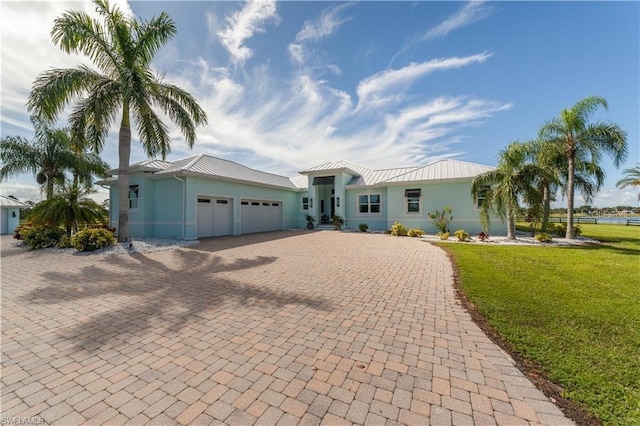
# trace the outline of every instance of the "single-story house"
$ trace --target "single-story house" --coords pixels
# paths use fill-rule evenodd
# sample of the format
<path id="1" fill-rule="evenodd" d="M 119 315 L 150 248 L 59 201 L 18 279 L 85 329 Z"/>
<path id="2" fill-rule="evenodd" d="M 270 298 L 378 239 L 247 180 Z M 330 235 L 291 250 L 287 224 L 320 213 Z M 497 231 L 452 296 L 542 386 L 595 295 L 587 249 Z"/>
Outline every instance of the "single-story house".
<path id="1" fill-rule="evenodd" d="M 0 234 L 11 234 L 20 223 L 20 209 L 29 206 L 11 197 L 0 195 Z"/>
<path id="2" fill-rule="evenodd" d="M 493 168 L 492 167 L 454 160 L 441 160 L 428 165 L 379 170 L 373 170 L 348 161 L 330 162 L 301 171 L 295 177 L 287 177 L 256 170 L 231 161 L 202 154 L 176 161 L 148 160 L 130 165 L 129 200 L 129 224 L 132 237 L 152 237 L 178 239 L 194 239 L 204 237 L 243 234 L 306 227 L 306 215 L 314 216 L 319 224 L 326 223 L 333 215 L 344 217 L 344 229 L 357 229 L 360 223 L 366 223 L 370 230 L 387 231 L 396 220 L 408 228 L 419 227 L 430 233 L 436 232 L 427 214 L 440 211 L 447 205 L 453 209 L 452 231 L 462 228 L 473 235 L 481 231 L 478 203 L 474 203 L 470 188 L 472 178 Z M 117 168 L 111 177 L 98 183 L 110 187 L 110 224 L 117 227 L 118 213 Z M 491 234 L 506 234 L 506 224 L 494 220 L 491 224 Z"/>

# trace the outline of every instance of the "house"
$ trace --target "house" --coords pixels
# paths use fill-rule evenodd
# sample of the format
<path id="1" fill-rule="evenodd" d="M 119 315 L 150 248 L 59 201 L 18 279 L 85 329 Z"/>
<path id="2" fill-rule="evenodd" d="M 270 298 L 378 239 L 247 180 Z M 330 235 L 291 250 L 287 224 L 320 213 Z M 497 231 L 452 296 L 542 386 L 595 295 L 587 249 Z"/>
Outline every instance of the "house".
<path id="1" fill-rule="evenodd" d="M 20 208 L 28 207 L 29 206 L 11 197 L 0 195 L 0 234 L 11 234 L 19 224 L 20 220 Z"/>
<path id="2" fill-rule="evenodd" d="M 452 207 L 454 218 L 450 230 L 463 228 L 472 234 L 482 231 L 478 205 L 474 204 L 470 189 L 472 178 L 493 168 L 487 166 L 452 160 L 443 160 L 428 165 L 379 170 L 373 170 L 348 161 L 330 162 L 301 171 L 295 177 L 287 177 L 256 170 L 231 161 L 202 154 L 176 161 L 148 160 L 130 165 L 129 200 L 129 224 L 132 237 L 152 237 L 178 239 L 194 239 L 204 237 L 243 234 L 305 227 L 305 216 L 312 215 L 320 224 L 335 215 L 344 217 L 346 228 L 357 229 L 360 223 L 366 223 L 370 230 L 387 230 L 397 220 L 409 228 L 418 226 L 427 232 L 437 232 L 426 213 L 444 209 L 445 204 Z M 110 187 L 110 220 L 112 226 L 117 226 L 118 214 L 117 175 L 97 183 Z M 491 223 L 491 234 L 506 234 L 506 226 L 497 220 Z"/>

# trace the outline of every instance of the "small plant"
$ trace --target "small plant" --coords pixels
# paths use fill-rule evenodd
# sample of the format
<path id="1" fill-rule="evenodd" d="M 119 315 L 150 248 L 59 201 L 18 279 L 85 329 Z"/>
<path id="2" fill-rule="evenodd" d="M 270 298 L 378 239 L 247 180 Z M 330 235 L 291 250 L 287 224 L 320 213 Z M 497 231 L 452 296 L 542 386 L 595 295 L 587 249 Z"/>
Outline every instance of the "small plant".
<path id="1" fill-rule="evenodd" d="M 552 241 L 552 237 L 550 234 L 541 232 L 542 233 L 539 233 L 535 234 L 535 239 L 539 242 L 544 243 L 548 243 Z"/>
<path id="2" fill-rule="evenodd" d="M 450 236 L 450 233 L 448 232 L 440 232 L 436 235 L 442 240 L 448 240 Z"/>
<path id="3" fill-rule="evenodd" d="M 402 224 L 398 222 L 394 222 L 394 223 L 390 229 L 390 231 L 391 235 L 400 236 L 407 236 L 408 231 L 406 227 Z"/>
<path id="4" fill-rule="evenodd" d="M 482 242 L 484 242 L 490 237 L 485 232 L 481 232 L 477 234 L 477 238 Z"/>
<path id="5" fill-rule="evenodd" d="M 428 217 L 432 219 L 432 223 L 439 233 L 449 232 L 449 227 L 450 223 L 453 219 L 452 210 L 450 206 L 445 206 L 442 212 L 438 211 L 437 209 L 435 213 L 428 213 Z"/>
<path id="6" fill-rule="evenodd" d="M 315 217 L 310 215 L 306 215 L 305 218 L 307 224 L 306 226 L 308 230 L 314 229 L 314 223 L 316 220 L 316 218 Z"/>
<path id="7" fill-rule="evenodd" d="M 344 224 L 344 220 L 341 216 L 335 215 L 334 215 L 331 220 L 331 222 L 333 225 L 335 230 L 340 230 L 341 228 Z"/>
<path id="8" fill-rule="evenodd" d="M 425 234 L 423 230 L 419 228 L 412 228 L 408 230 L 407 235 L 410 237 L 420 237 L 424 235 Z"/>
<path id="9" fill-rule="evenodd" d="M 454 232 L 455 237 L 460 241 L 468 241 L 470 238 L 470 234 L 463 229 L 459 229 Z"/>
<path id="10" fill-rule="evenodd" d="M 115 239 L 114 234 L 107 229 L 92 229 L 88 228 L 78 232 L 71 237 L 71 242 L 74 248 L 79 251 L 94 251 L 106 247 L 115 243 Z"/>
<path id="11" fill-rule="evenodd" d="M 62 236 L 66 234 L 65 230 L 58 228 L 53 228 L 45 226 L 36 226 L 27 231 L 23 237 L 23 241 L 30 249 L 35 250 L 53 247 L 57 246 Z"/>
<path id="12" fill-rule="evenodd" d="M 368 228 L 368 225 L 365 223 L 360 223 L 358 226 L 359 230 L 362 232 L 367 232 Z"/>
<path id="13" fill-rule="evenodd" d="M 13 238 L 19 240 L 23 240 L 23 239 L 26 234 L 33 226 L 31 222 L 26 222 L 22 224 L 21 224 L 16 227 L 14 231 Z"/>

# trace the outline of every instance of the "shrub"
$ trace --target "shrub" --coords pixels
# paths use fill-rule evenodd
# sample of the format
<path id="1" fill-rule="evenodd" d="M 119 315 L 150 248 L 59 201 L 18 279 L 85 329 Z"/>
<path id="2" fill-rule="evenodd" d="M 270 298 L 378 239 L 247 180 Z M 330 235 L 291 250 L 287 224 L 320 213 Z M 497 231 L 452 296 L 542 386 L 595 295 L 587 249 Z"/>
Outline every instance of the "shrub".
<path id="1" fill-rule="evenodd" d="M 559 238 L 565 237 L 567 229 L 567 224 L 563 223 L 559 224 L 556 224 L 553 230 L 553 231 Z M 582 231 L 580 225 L 574 225 L 574 235 L 577 237 L 581 235 Z"/>
<path id="2" fill-rule="evenodd" d="M 71 243 L 71 237 L 67 234 L 66 233 L 60 237 L 57 246 L 55 247 L 64 249 L 65 248 L 69 248 L 73 247 Z"/>
<path id="3" fill-rule="evenodd" d="M 94 251 L 106 247 L 115 243 L 115 238 L 112 232 L 107 229 L 94 229 L 88 228 L 78 232 L 71 237 L 71 242 L 74 248 L 79 251 Z"/>
<path id="4" fill-rule="evenodd" d="M 35 250 L 53 247 L 57 246 L 62 236 L 66 234 L 65 230 L 58 228 L 53 228 L 45 226 L 36 226 L 27 231 L 23 238 L 23 242 L 32 249 Z"/>
<path id="5" fill-rule="evenodd" d="M 422 229 L 418 228 L 412 228 L 407 231 L 407 235 L 410 237 L 420 237 L 424 235 L 424 231 Z"/>
<path id="6" fill-rule="evenodd" d="M 459 241 L 468 241 L 470 238 L 470 234 L 463 229 L 459 229 L 455 231 L 454 234 Z"/>
<path id="7" fill-rule="evenodd" d="M 453 219 L 452 210 L 450 206 L 445 206 L 442 212 L 438 211 L 437 209 L 435 213 L 428 213 L 428 217 L 432 219 L 432 223 L 440 233 L 449 232 L 449 224 Z"/>
<path id="8" fill-rule="evenodd" d="M 552 241 L 552 237 L 550 234 L 546 233 L 537 233 L 536 235 L 535 233 L 535 238 L 538 242 L 547 243 Z"/>
<path id="9" fill-rule="evenodd" d="M 26 234 L 33 226 L 31 222 L 26 222 L 22 224 L 21 224 L 16 227 L 14 231 L 13 238 L 19 240 L 23 240 L 23 239 Z"/>
<path id="10" fill-rule="evenodd" d="M 402 224 L 398 222 L 394 222 L 394 223 L 390 229 L 390 233 L 393 235 L 398 236 L 407 236 L 408 231 L 406 227 Z"/>
<path id="11" fill-rule="evenodd" d="M 104 223 L 100 223 L 98 224 L 90 225 L 89 228 L 94 229 L 104 229 L 108 230 L 114 234 L 116 233 L 116 228 Z"/>
<path id="12" fill-rule="evenodd" d="M 440 232 L 436 235 L 442 240 L 448 240 L 450 236 L 450 233 L 448 232 Z"/>
<path id="13" fill-rule="evenodd" d="M 489 238 L 488 234 L 485 233 L 485 232 L 481 232 L 477 234 L 477 238 L 482 242 L 483 242 Z"/>
<path id="14" fill-rule="evenodd" d="M 368 228 L 368 225 L 365 223 L 360 223 L 358 226 L 359 230 L 362 232 L 367 232 Z"/>
<path id="15" fill-rule="evenodd" d="M 340 216 L 336 215 L 334 215 L 331 220 L 331 222 L 333 225 L 335 230 L 340 230 L 341 228 L 344 224 L 344 218 Z"/>

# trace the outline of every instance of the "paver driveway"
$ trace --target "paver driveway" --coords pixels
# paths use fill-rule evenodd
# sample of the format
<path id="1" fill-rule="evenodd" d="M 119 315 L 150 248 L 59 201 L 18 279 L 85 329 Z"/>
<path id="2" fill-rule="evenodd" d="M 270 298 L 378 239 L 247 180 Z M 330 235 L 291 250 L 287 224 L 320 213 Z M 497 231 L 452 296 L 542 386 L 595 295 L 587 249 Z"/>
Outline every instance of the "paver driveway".
<path id="1" fill-rule="evenodd" d="M 514 366 L 512 362 L 476 326 L 454 296 L 451 266 L 442 250 L 415 239 L 355 233 L 293 231 L 207 240 L 190 248 L 140 255 L 86 256 L 49 252 L 29 252 L 13 246 L 10 237 L 2 236 L 2 423 L 18 417 L 53 424 L 267 424 L 486 424 L 571 423 Z"/>

